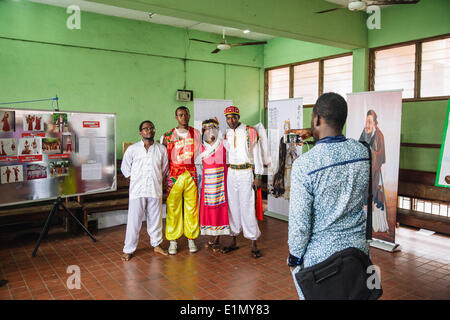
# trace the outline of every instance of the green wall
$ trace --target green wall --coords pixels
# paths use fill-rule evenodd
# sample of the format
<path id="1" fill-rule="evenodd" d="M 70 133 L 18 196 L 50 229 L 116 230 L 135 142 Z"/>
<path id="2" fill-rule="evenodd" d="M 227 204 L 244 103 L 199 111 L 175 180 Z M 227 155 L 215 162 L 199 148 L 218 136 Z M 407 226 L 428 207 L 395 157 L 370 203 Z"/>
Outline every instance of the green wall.
<path id="1" fill-rule="evenodd" d="M 41 99 L 59 96 L 61 110 L 117 113 L 117 153 L 120 160 L 122 153 L 122 142 L 139 140 L 137 125 L 144 119 L 150 119 L 156 124 L 158 137 L 175 125 L 174 111 L 177 106 L 185 104 L 193 111 L 193 102 L 184 103 L 176 101 L 176 90 L 184 87 L 185 67 L 183 58 L 186 58 L 186 89 L 194 90 L 194 99 L 232 99 L 235 104 L 241 107 L 243 121 L 253 124 L 258 123 L 262 93 L 261 78 L 263 63 L 263 46 L 238 47 L 212 56 L 213 45 L 191 42 L 186 39 L 190 37 L 216 41 L 220 39 L 220 35 L 191 31 L 183 29 L 85 12 L 81 13 L 81 30 L 70 30 L 65 27 L 68 15 L 63 8 L 21 1 L 0 0 L 0 102 Z M 20 108 L 50 109 L 50 102 L 16 105 Z M 249 40 L 229 38 L 233 43 Z"/>

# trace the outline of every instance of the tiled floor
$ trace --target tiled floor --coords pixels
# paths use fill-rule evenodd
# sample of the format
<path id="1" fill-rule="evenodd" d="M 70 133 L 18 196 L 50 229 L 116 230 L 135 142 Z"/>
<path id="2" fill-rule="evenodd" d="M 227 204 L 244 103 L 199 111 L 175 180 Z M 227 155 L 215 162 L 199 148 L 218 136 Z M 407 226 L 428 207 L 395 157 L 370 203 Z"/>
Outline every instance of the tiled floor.
<path id="1" fill-rule="evenodd" d="M 260 248 L 264 256 L 256 260 L 250 257 L 251 242 L 238 237 L 240 249 L 226 255 L 205 248 L 206 238 L 201 236 L 197 241 L 200 251 L 194 254 L 188 253 L 187 240 L 183 237 L 179 243 L 179 253 L 175 256 L 162 256 L 154 253 L 150 248 L 144 224 L 141 232 L 140 243 L 135 257 L 127 263 L 120 260 L 125 231 L 125 225 L 99 231 L 96 235 L 98 242 L 94 243 L 86 236 L 70 237 L 63 234 L 50 234 L 41 245 L 35 258 L 30 257 L 35 245 L 35 239 L 20 242 L 0 244 L 0 278 L 9 280 L 8 284 L 0 288 L 0 299 L 298 299 L 288 268 L 285 264 L 287 253 L 287 222 L 267 217 L 260 224 L 261 229 Z M 439 235 L 424 236 L 413 229 L 397 228 L 397 241 L 403 250 L 394 254 L 372 248 L 371 253 L 373 262 L 381 268 L 382 284 L 385 292 L 382 299 L 450 299 L 450 237 Z M 69 276 L 66 269 L 71 265 L 78 265 L 81 271 L 81 289 L 68 289 L 66 284 Z M 163 241 L 163 247 L 168 248 L 168 241 Z"/>

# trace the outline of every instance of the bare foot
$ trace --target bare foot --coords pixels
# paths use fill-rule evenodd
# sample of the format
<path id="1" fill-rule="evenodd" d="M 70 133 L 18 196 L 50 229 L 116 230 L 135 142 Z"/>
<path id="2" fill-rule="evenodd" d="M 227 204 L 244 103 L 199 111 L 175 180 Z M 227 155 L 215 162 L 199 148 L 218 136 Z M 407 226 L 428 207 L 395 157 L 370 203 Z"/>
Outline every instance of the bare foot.
<path id="1" fill-rule="evenodd" d="M 161 248 L 161 246 L 158 246 L 154 248 L 154 252 L 157 253 L 167 256 L 168 255 L 167 251 Z"/>
<path id="2" fill-rule="evenodd" d="M 124 261 L 129 261 L 133 256 L 132 252 L 131 254 L 124 253 L 121 258 L 123 262 Z"/>

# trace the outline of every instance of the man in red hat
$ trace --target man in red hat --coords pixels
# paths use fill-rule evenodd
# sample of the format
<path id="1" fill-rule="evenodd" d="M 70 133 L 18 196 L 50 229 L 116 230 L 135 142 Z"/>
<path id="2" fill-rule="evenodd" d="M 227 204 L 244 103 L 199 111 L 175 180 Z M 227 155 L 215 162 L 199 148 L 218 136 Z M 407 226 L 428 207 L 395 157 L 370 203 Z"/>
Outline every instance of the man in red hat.
<path id="1" fill-rule="evenodd" d="M 226 130 L 225 138 L 228 155 L 228 162 L 227 189 L 229 208 L 229 220 L 231 232 L 233 239 L 231 245 L 221 250 L 225 253 L 238 249 L 236 245 L 236 236 L 242 231 L 245 238 L 252 240 L 252 255 L 255 259 L 261 257 L 261 254 L 257 247 L 257 240 L 261 233 L 259 229 L 255 211 L 255 191 L 261 187 L 261 176 L 263 173 L 263 164 L 257 131 L 252 127 L 240 123 L 240 113 L 238 108 L 234 106 L 230 106 L 225 109 L 224 113 L 229 129 Z"/>

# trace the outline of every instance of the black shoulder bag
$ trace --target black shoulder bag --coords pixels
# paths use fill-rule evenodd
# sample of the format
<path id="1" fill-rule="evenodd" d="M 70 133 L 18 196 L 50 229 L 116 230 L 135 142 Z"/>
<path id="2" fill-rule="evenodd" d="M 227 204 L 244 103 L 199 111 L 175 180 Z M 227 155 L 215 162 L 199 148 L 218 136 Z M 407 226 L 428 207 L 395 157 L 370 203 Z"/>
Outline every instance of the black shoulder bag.
<path id="1" fill-rule="evenodd" d="M 295 276 L 296 280 L 304 295 L 306 300 L 377 300 L 383 293 L 380 280 L 374 268 L 368 268 L 373 265 L 370 258 L 362 251 L 353 247 L 337 252 L 322 262 L 310 267 L 300 270 Z M 366 235 L 366 240 L 372 240 L 372 173 L 372 154 L 368 143 L 362 142 L 368 148 L 369 158 L 369 183 L 367 212 Z"/>

